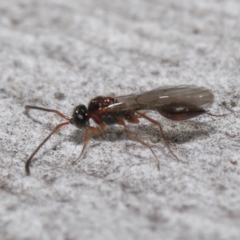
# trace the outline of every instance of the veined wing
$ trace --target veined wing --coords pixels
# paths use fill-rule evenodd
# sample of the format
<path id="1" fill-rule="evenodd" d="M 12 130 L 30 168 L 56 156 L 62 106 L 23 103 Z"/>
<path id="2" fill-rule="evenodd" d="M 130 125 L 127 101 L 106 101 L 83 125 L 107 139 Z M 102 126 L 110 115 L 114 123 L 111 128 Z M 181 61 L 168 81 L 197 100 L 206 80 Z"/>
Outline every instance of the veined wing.
<path id="1" fill-rule="evenodd" d="M 142 93 L 138 94 L 133 94 L 124 96 L 116 97 L 117 102 L 108 106 L 107 109 L 112 112 L 134 110 L 140 110 L 149 109 L 154 110 L 166 105 L 172 105 L 176 104 L 177 106 L 181 106 L 181 105 L 185 106 L 189 105 L 194 106 L 198 108 L 204 108 L 210 105 L 214 101 L 214 97 L 211 91 L 203 87 L 199 87 L 191 85 L 181 85 L 179 86 L 170 86 L 160 87 L 156 89 Z"/>

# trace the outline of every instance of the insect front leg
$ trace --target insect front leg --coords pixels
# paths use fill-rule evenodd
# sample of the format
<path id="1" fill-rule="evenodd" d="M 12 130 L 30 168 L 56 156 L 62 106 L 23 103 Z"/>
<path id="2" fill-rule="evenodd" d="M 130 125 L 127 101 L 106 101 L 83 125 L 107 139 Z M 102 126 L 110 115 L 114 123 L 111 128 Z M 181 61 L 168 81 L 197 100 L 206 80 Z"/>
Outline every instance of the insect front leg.
<path id="1" fill-rule="evenodd" d="M 73 164 L 77 163 L 75 162 L 80 159 L 86 147 L 89 140 L 89 138 L 93 132 L 95 134 L 99 134 L 105 129 L 106 125 L 103 123 L 99 124 L 99 127 L 88 126 L 85 131 L 83 139 L 83 145 L 82 150 L 78 158 L 73 163 Z"/>

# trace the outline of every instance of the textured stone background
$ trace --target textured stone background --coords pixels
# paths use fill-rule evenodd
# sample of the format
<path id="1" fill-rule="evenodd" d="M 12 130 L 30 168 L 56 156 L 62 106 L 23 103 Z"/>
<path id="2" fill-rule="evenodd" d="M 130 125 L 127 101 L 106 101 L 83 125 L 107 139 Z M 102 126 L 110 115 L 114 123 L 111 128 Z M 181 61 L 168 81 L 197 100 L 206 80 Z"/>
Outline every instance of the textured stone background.
<path id="1" fill-rule="evenodd" d="M 190 239 L 240 239 L 240 171 L 239 166 L 240 120 L 240 2 L 236 0 L 183 0 L 131 0 L 125 1 L 43 0 L 39 1 L 21 0 L 1 0 L 0 5 L 0 193 L 0 239 Z M 61 119 L 50 113 L 31 111 L 28 117 L 24 112 L 24 104 L 34 104 L 58 109 L 70 116 L 74 106 L 79 103 L 87 104 L 92 97 L 111 94 L 121 95 L 150 89 L 170 84 L 193 84 L 210 88 L 214 92 L 216 100 L 210 110 L 216 114 L 229 113 L 223 117 L 212 117 L 207 115 L 188 121 L 179 123 L 166 120 L 154 112 L 149 115 L 161 122 L 174 152 L 181 160 L 178 164 L 166 148 L 156 128 L 144 120 L 138 125 L 129 125 L 129 129 L 151 145 L 161 162 L 161 172 L 157 171 L 153 157 L 147 149 L 127 138 L 119 126 L 109 127 L 104 133 L 91 139 L 84 155 L 76 164 L 72 164 L 79 154 L 82 146 L 82 132 L 71 126 L 64 128 L 47 143 L 36 156 L 30 177 L 25 177 L 24 162 L 38 144 Z"/>

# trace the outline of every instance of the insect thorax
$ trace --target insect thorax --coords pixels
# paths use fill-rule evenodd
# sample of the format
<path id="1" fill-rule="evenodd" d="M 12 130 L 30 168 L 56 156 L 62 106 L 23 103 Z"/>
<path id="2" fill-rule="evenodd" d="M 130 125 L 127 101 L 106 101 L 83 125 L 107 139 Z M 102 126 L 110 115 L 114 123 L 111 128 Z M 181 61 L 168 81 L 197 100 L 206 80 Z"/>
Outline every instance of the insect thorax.
<path id="1" fill-rule="evenodd" d="M 110 97 L 105 97 L 99 96 L 91 100 L 88 106 L 89 116 L 91 118 L 98 124 L 104 122 L 102 123 L 111 124 L 116 124 L 118 120 L 119 114 L 114 113 L 107 109 L 108 106 L 112 104 L 116 103 L 116 101 L 114 98 Z"/>

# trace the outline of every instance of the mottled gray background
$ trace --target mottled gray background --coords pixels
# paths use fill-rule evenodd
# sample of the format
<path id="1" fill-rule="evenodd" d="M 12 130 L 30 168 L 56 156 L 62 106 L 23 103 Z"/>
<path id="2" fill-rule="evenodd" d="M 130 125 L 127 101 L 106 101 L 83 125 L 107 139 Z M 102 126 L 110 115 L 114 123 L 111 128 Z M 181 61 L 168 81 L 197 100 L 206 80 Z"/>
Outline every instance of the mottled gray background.
<path id="1" fill-rule="evenodd" d="M 236 0 L 137 0 L 120 1 L 94 0 L 38 0 L 0 0 L 0 7 L 0 196 L 0 239 L 145 239 L 240 239 L 240 163 L 239 159 L 240 131 L 240 1 Z M 103 134 L 92 138 L 82 158 L 74 166 L 73 161 L 79 156 L 82 145 L 82 132 L 71 126 L 66 127 L 52 138 L 37 155 L 32 165 L 32 176 L 26 177 L 24 171 L 24 162 L 38 144 L 61 119 L 53 114 L 32 110 L 28 116 L 24 114 L 24 105 L 33 104 L 58 109 L 69 116 L 77 103 L 87 104 L 90 99 L 98 95 L 120 95 L 147 90 L 170 84 L 193 84 L 210 88 L 215 95 L 215 102 L 209 110 L 215 114 L 229 113 L 223 117 L 204 116 L 184 122 L 171 122 L 155 113 L 148 115 L 161 122 L 172 149 L 182 162 L 177 162 L 166 148 L 156 127 L 145 121 L 137 125 L 129 125 L 129 129 L 150 144 L 161 162 L 161 172 L 157 171 L 154 158 L 148 149 L 126 137 L 121 127 L 116 126 L 108 127 Z"/>

